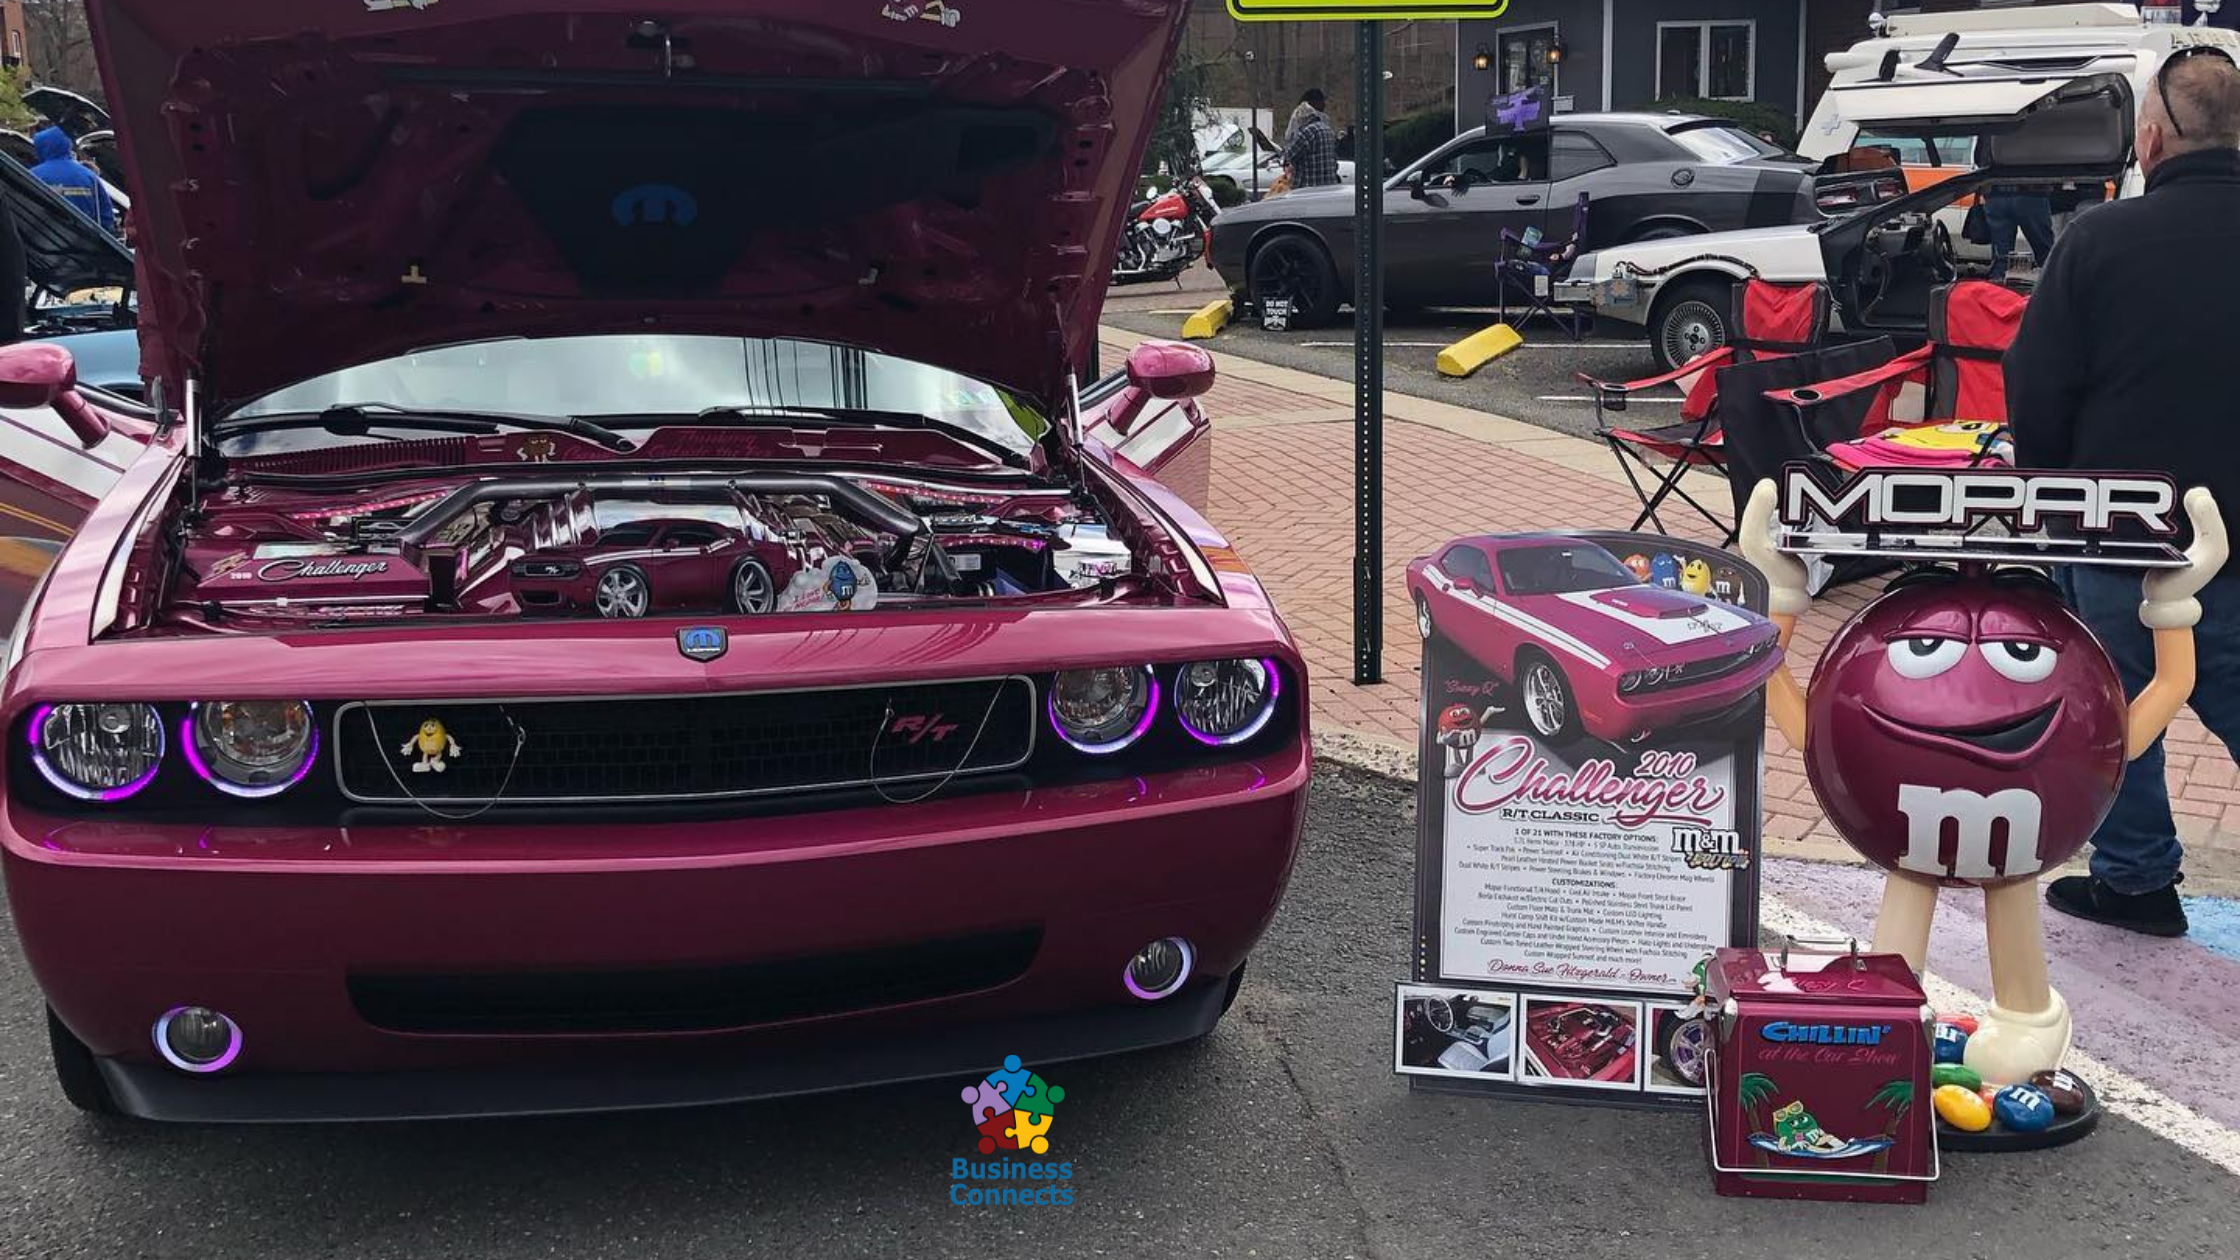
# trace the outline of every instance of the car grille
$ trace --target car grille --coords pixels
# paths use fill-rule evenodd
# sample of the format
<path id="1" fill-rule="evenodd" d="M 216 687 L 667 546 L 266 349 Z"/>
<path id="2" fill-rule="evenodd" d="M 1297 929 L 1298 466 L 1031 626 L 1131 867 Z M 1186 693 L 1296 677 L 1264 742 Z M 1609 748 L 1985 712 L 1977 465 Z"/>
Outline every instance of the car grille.
<path id="1" fill-rule="evenodd" d="M 333 719 L 338 773 L 344 794 L 365 803 L 531 804 L 710 799 L 930 780 L 1009 769 L 1027 761 L 1035 738 L 1034 685 L 1023 677 L 714 696 L 674 696 L 572 700 L 369 702 L 341 706 Z M 403 751 L 426 720 L 438 722 L 461 753 L 444 757 L 442 771 L 413 769 L 423 759 L 417 747 Z"/>
<path id="2" fill-rule="evenodd" d="M 408 1033 L 506 1035 L 711 1031 L 863 1011 L 987 990 L 1015 980 L 1030 968 L 1040 944 L 1040 931 L 1023 929 L 880 948 L 720 967 L 566 973 L 351 975 L 346 984 L 360 1016 L 376 1027 Z"/>
<path id="3" fill-rule="evenodd" d="M 1744 650 L 1670 667 L 1642 690 L 1653 691 L 1698 685 L 1712 681 L 1742 669 L 1765 655 L 1773 643 L 1769 641 Z"/>

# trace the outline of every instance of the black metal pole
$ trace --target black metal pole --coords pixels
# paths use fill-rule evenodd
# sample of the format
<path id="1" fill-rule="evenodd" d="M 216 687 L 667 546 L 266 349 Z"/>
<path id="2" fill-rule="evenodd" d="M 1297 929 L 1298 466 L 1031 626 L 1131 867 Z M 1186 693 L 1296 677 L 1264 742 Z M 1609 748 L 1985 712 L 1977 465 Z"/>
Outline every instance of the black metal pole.
<path id="1" fill-rule="evenodd" d="M 1382 681 L 1382 515 L 1383 275 L 1382 270 L 1384 61 L 1381 22 L 1359 22 L 1357 117 L 1355 130 L 1356 242 L 1354 282 L 1356 377 L 1356 529 L 1354 562 L 1355 684 L 1370 684 Z"/>

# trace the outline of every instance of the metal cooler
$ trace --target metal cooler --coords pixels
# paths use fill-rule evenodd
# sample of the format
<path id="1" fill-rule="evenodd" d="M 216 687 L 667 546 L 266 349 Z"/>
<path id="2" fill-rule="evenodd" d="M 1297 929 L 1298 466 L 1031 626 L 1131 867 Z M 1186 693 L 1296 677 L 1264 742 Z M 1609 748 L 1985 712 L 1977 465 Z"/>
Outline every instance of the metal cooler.
<path id="1" fill-rule="evenodd" d="M 1708 1061 L 1708 1145 L 1717 1192 L 1723 1195 L 1870 1202 L 1921 1203 L 1939 1172 L 1930 1084 L 1934 1014 L 1912 969 L 1900 955 L 1860 953 L 1854 941 L 1837 952 L 1718 950 L 1707 973 L 1708 1008 L 1716 1021 Z"/>

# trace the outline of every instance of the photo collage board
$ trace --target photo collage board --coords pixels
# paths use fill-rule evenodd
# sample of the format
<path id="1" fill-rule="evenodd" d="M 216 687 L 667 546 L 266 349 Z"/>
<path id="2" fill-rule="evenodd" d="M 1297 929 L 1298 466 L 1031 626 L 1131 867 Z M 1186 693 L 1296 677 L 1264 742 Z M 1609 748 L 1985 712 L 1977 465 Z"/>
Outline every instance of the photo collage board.
<path id="1" fill-rule="evenodd" d="M 1647 1106 L 1701 1105 L 1705 1041 L 1694 1003 L 1700 964 L 1718 946 L 1755 944 L 1761 843 L 1765 679 L 1781 664 L 1761 576 L 1740 559 L 1710 546 L 1657 535 L 1587 532 L 1459 537 L 1410 568 L 1409 589 L 1424 647 L 1413 978 L 1396 988 L 1394 1068 L 1415 1086 Z"/>

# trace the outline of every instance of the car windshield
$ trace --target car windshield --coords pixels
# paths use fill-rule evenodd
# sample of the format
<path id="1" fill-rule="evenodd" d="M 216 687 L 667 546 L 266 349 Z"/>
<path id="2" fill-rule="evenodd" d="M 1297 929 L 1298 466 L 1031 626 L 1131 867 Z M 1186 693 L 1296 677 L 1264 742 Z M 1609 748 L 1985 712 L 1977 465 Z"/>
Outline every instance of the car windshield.
<path id="1" fill-rule="evenodd" d="M 1695 127 L 1671 133 L 1672 138 L 1705 162 L 1730 163 L 1781 155 L 1785 150 L 1766 142 L 1740 128 L 1723 127 Z"/>
<path id="2" fill-rule="evenodd" d="M 1026 404 L 999 387 L 939 368 L 852 347 L 791 339 L 625 334 L 479 342 L 420 351 L 343 370 L 266 395 L 230 413 L 231 419 L 313 412 L 340 405 L 586 417 L 695 416 L 707 409 L 844 409 L 915 414 L 969 431 L 1013 452 L 1027 452 L 1049 425 Z"/>
<path id="3" fill-rule="evenodd" d="M 1549 595 L 1602 590 L 1638 584 L 1636 576 L 1606 550 L 1588 545 L 1552 545 L 1506 549 L 1498 557 L 1503 587 L 1510 596 Z"/>

